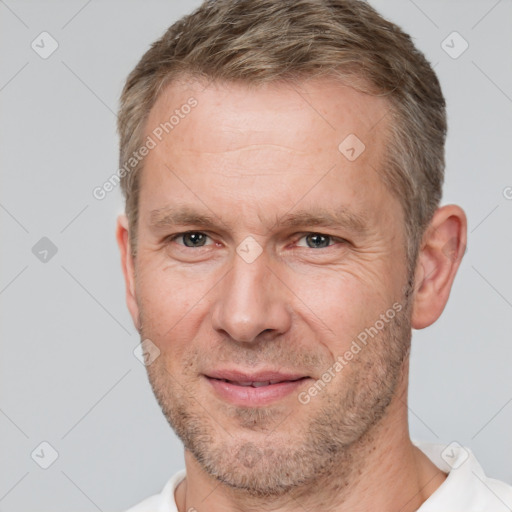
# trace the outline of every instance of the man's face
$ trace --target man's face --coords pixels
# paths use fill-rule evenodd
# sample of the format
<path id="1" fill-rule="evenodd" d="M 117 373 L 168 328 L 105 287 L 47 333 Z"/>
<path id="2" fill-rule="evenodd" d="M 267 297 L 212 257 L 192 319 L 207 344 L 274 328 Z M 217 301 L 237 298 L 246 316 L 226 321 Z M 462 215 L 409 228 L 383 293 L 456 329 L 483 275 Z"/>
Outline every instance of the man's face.
<path id="1" fill-rule="evenodd" d="M 368 96 L 333 81 L 319 80 L 296 86 L 274 84 L 257 88 L 232 84 L 209 85 L 174 83 L 165 89 L 151 112 L 146 127 L 147 136 L 193 96 L 198 104 L 178 122 L 145 159 L 141 182 L 133 315 L 140 328 L 141 338 L 151 340 L 161 353 L 148 367 L 150 382 L 166 417 L 203 469 L 232 487 L 243 488 L 254 494 L 276 495 L 294 486 L 308 482 L 349 456 L 350 448 L 381 419 L 393 395 L 410 342 L 410 308 L 404 294 L 408 280 L 405 261 L 403 215 L 400 204 L 381 181 L 387 106 L 385 99 Z M 315 392 L 309 390 L 327 372 L 332 376 Z M 365 331 L 368 343 L 352 344 Z M 343 356 L 342 369 L 334 364 Z"/>

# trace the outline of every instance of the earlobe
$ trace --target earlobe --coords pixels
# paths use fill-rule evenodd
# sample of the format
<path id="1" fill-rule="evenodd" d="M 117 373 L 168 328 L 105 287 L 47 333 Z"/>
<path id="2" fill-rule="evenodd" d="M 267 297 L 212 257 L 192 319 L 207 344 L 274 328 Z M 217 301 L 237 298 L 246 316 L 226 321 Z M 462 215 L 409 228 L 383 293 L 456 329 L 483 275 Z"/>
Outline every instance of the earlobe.
<path id="1" fill-rule="evenodd" d="M 139 310 L 136 298 L 135 275 L 135 270 L 131 247 L 129 232 L 129 224 L 126 215 L 122 214 L 118 216 L 116 228 L 116 238 L 120 252 L 122 269 L 125 281 L 126 291 L 126 302 L 136 329 L 140 330 Z"/>
<path id="2" fill-rule="evenodd" d="M 436 211 L 424 235 L 416 269 L 415 289 L 412 319 L 412 328 L 421 329 L 433 324 L 439 317 L 446 306 L 454 279 L 465 251 L 467 239 L 467 221 L 464 211 L 456 205 L 446 205 Z"/>

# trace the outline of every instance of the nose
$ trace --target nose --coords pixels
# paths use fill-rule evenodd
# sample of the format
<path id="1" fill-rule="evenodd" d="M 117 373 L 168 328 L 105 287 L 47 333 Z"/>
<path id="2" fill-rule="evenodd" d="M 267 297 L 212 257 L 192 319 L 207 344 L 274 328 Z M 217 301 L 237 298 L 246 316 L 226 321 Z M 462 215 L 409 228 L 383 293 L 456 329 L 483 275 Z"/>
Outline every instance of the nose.
<path id="1" fill-rule="evenodd" d="M 212 325 L 215 330 L 228 336 L 235 341 L 245 343 L 259 342 L 264 334 L 266 340 L 273 339 L 279 335 L 285 333 L 291 327 L 291 315 L 289 299 L 289 290 L 269 266 L 264 254 L 260 255 L 255 261 L 248 263 L 235 253 L 232 267 L 216 288 L 217 294 L 212 310 Z"/>

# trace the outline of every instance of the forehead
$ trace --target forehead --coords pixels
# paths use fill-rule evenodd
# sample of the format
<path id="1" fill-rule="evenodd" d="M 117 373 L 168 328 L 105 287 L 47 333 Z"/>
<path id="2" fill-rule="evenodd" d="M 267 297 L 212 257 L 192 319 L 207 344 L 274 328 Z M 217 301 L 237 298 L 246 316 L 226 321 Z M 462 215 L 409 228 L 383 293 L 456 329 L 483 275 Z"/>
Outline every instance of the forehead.
<path id="1" fill-rule="evenodd" d="M 299 83 L 273 82 L 257 85 L 240 82 L 214 82 L 206 83 L 184 78 L 165 87 L 152 108 L 146 124 L 147 135 L 152 129 L 169 120 L 175 112 L 171 137 L 165 137 L 164 145 L 180 150 L 199 142 L 204 152 L 234 149 L 239 145 L 255 145 L 278 141 L 284 145 L 289 142 L 291 148 L 300 149 L 297 144 L 305 145 L 304 150 L 313 145 L 321 150 L 320 138 L 325 147 L 339 144 L 348 134 L 354 134 L 365 143 L 366 155 L 378 156 L 379 136 L 387 125 L 388 102 L 385 98 L 362 93 L 332 78 L 310 79 Z M 198 102 L 190 114 L 176 120 L 176 114 L 193 99 Z M 193 137 L 193 133 L 200 131 L 201 139 Z"/>
<path id="2" fill-rule="evenodd" d="M 152 210 L 166 207 L 167 203 L 178 202 L 186 196 L 190 199 L 187 206 L 194 203 L 201 208 L 212 199 L 212 193 L 217 198 L 215 211 L 221 213 L 224 206 L 228 210 L 234 197 L 245 198 L 241 207 L 261 217 L 261 209 L 276 208 L 276 198 L 284 211 L 299 201 L 304 209 L 320 200 L 363 211 L 373 208 L 375 217 L 382 214 L 377 211 L 380 203 L 393 201 L 380 178 L 389 108 L 386 99 L 362 93 L 335 80 L 323 78 L 294 84 L 280 82 L 261 85 L 227 82 L 208 84 L 184 80 L 171 83 L 163 90 L 148 117 L 145 136 L 155 138 L 157 146 L 146 156 L 141 184 L 141 195 L 151 196 Z M 194 197 L 191 187 L 201 191 L 201 197 Z M 156 140 L 155 133 L 161 135 L 161 140 Z"/>

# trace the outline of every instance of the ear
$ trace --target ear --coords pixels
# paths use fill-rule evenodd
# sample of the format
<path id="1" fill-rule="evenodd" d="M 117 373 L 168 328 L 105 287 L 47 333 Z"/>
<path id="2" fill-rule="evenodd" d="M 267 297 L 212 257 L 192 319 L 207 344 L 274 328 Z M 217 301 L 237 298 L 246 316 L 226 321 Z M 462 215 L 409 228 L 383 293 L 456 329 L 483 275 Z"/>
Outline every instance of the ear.
<path id="1" fill-rule="evenodd" d="M 418 258 L 415 276 L 415 291 L 412 316 L 412 328 L 421 329 L 433 324 L 440 316 L 446 305 L 456 273 L 466 250 L 467 236 L 467 220 L 464 212 L 458 205 L 446 205 L 436 211 L 424 235 Z"/>
<path id="2" fill-rule="evenodd" d="M 129 232 L 129 225 L 126 215 L 123 214 L 118 216 L 116 228 L 116 237 L 121 256 L 122 271 L 124 275 L 126 290 L 126 299 L 127 305 L 136 329 L 140 332 L 139 310 L 136 298 L 135 287 L 135 278 L 134 263 L 131 248 Z"/>

